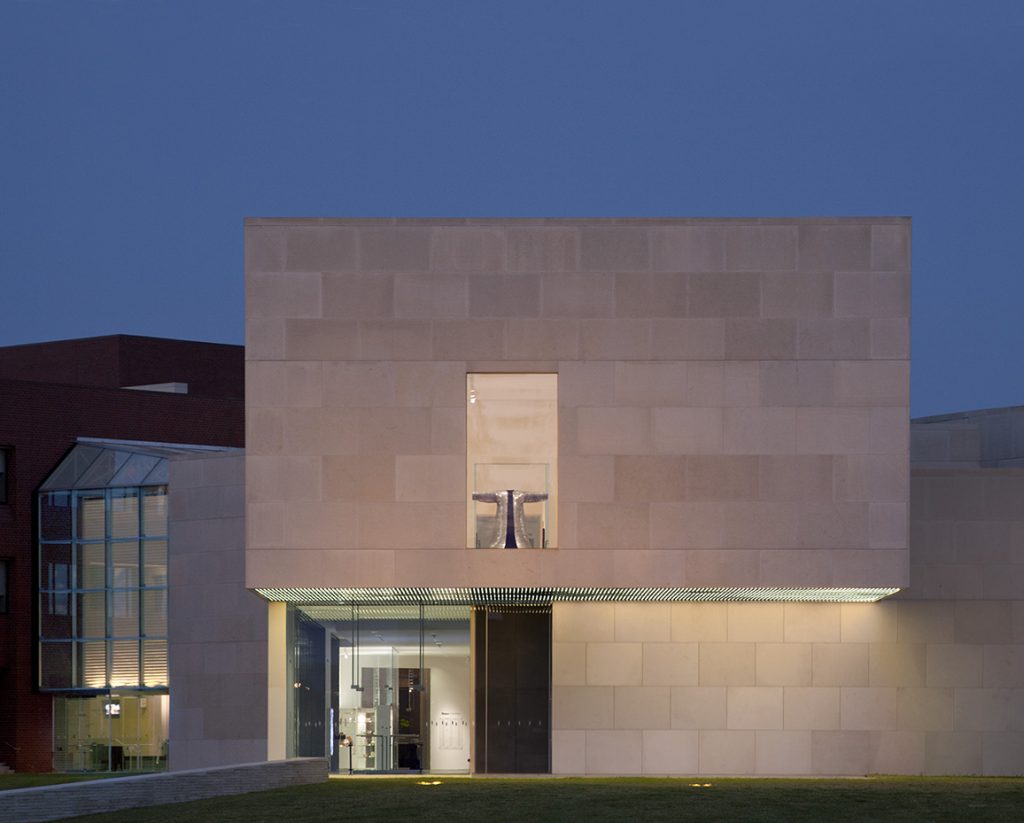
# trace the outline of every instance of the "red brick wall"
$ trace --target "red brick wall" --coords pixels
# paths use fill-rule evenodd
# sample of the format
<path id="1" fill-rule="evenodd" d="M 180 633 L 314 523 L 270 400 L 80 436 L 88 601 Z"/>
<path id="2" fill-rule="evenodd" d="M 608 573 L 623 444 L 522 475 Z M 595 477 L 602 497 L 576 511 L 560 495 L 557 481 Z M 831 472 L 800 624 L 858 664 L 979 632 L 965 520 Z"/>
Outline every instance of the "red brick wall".
<path id="1" fill-rule="evenodd" d="M 4 347 L 0 347 L 0 378 L 80 385 L 117 387 L 175 382 L 188 383 L 190 395 L 242 398 L 244 390 L 244 348 L 236 346 L 126 335 L 112 336 Z"/>

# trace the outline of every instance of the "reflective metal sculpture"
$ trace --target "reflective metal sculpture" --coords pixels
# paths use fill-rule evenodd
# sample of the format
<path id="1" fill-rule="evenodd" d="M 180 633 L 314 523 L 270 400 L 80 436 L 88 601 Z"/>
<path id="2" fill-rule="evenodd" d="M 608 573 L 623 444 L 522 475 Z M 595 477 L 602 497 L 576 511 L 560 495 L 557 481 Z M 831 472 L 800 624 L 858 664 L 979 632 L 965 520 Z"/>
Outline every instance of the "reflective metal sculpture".
<path id="1" fill-rule="evenodd" d="M 548 493 L 530 492 L 510 489 L 480 493 L 474 493 L 472 497 L 474 501 L 497 504 L 497 525 L 495 537 L 489 548 L 533 548 L 534 544 L 525 522 L 524 504 L 548 500 Z"/>

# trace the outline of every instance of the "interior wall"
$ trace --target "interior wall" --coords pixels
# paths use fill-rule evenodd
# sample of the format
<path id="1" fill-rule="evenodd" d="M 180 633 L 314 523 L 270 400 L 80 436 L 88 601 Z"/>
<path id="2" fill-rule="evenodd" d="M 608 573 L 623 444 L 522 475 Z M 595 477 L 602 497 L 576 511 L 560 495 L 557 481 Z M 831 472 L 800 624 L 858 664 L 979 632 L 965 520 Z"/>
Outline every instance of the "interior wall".
<path id="1" fill-rule="evenodd" d="M 430 720 L 431 726 L 430 749 L 430 768 L 434 771 L 468 771 L 470 767 L 470 671 L 468 654 L 464 656 L 428 656 L 426 665 L 430 671 Z M 455 721 L 465 723 L 456 732 L 445 730 L 445 725 Z"/>

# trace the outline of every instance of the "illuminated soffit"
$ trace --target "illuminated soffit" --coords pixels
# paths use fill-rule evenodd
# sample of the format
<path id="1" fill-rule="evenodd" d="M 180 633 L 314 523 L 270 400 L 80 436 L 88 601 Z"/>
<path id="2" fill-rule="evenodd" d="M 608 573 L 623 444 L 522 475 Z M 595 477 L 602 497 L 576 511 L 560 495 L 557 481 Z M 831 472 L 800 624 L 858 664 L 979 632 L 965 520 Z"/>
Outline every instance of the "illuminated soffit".
<path id="1" fill-rule="evenodd" d="M 541 604 L 557 602 L 755 602 L 874 602 L 898 592 L 898 588 L 834 587 L 743 587 L 669 588 L 637 587 L 633 588 L 599 587 L 507 588 L 284 588 L 256 588 L 256 592 L 268 600 L 298 604 L 437 604 L 492 605 Z"/>

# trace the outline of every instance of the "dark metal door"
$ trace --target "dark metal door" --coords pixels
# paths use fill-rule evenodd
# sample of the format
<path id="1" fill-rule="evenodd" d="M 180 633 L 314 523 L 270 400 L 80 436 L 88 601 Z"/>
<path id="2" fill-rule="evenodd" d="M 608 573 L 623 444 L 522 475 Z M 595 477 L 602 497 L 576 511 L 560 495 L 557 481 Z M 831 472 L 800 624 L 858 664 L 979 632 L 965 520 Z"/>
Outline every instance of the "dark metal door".
<path id="1" fill-rule="evenodd" d="M 488 773 L 546 773 L 550 771 L 550 610 L 491 607 L 477 611 L 476 685 L 477 699 L 476 771 Z"/>

